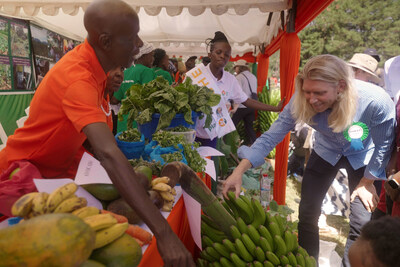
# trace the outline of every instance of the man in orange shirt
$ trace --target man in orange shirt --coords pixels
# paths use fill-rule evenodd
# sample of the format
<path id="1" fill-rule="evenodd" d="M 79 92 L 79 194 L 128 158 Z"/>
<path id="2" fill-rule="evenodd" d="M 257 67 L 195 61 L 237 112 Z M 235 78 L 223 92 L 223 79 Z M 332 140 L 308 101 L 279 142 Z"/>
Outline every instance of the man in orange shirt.
<path id="1" fill-rule="evenodd" d="M 158 248 L 166 266 L 194 266 L 192 257 L 169 226 L 167 222 L 149 198 L 128 161 L 117 146 L 114 137 L 107 124 L 106 115 L 111 111 L 104 97 L 107 72 L 119 66 L 128 67 L 132 64 L 134 56 L 138 53 L 138 49 L 143 43 L 138 36 L 139 28 L 139 20 L 135 11 L 123 1 L 117 0 L 99 0 L 91 3 L 84 14 L 84 23 L 88 36 L 84 43 L 68 53 L 48 72 L 38 88 L 31 103 L 29 117 L 22 128 L 17 129 L 13 135 L 9 137 L 6 147 L 0 152 L 0 173 L 7 169 L 11 162 L 19 160 L 28 160 L 38 168 L 44 178 L 65 177 L 65 176 L 76 154 L 86 139 L 90 144 L 95 155 L 105 169 L 122 196 L 150 228 L 156 237 Z"/>

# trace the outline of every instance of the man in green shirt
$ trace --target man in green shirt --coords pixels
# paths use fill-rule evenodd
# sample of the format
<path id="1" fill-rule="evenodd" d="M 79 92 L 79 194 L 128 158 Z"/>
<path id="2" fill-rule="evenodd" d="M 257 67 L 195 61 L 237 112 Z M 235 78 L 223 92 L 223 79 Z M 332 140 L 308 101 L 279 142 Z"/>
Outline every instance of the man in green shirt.
<path id="1" fill-rule="evenodd" d="M 134 84 L 144 84 L 149 82 L 155 79 L 155 73 L 151 67 L 153 63 L 154 59 L 154 55 L 153 46 L 146 42 L 142 42 L 144 43 L 142 47 L 140 47 L 140 52 L 135 56 L 134 60 L 135 64 L 129 68 L 124 71 L 124 80 L 119 90 L 115 93 L 111 101 L 111 104 L 119 104 L 126 96 L 126 91 Z M 124 115 L 124 121 L 118 121 L 117 129 L 117 133 L 127 130 L 127 115 Z M 135 121 L 133 127 L 136 128 L 136 123 Z"/>
<path id="2" fill-rule="evenodd" d="M 157 76 L 161 76 L 164 78 L 168 81 L 170 85 L 173 83 L 173 79 L 169 71 L 168 72 L 169 64 L 169 58 L 165 50 L 158 48 L 154 50 L 154 57 L 153 68 L 156 78 Z"/>

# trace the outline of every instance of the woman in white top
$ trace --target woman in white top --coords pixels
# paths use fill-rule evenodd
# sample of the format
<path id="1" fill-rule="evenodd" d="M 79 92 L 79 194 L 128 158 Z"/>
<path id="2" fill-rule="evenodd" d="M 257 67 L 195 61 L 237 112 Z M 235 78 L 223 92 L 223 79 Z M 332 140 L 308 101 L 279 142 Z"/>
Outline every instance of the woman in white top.
<path id="1" fill-rule="evenodd" d="M 230 107 L 229 101 L 239 104 L 241 103 L 247 107 L 257 110 L 280 112 L 284 99 L 276 106 L 271 106 L 250 98 L 245 94 L 234 76 L 228 72 L 224 70 L 224 68 L 230 59 L 231 55 L 231 47 L 224 33 L 217 31 L 213 39 L 207 39 L 206 44 L 210 49 L 208 55 L 212 61 L 206 67 L 222 93 L 221 102 L 222 98 Z M 196 127 L 196 141 L 200 142 L 204 146 L 216 147 L 217 137 L 211 140 L 204 129 L 204 125 L 198 124 Z"/>

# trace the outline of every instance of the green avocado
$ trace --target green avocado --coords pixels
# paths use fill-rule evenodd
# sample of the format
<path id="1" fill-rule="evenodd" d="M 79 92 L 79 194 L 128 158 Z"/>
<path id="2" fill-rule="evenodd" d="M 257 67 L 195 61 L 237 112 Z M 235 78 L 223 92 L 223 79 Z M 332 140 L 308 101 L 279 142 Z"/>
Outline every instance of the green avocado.
<path id="1" fill-rule="evenodd" d="M 100 200 L 107 201 L 111 201 L 120 198 L 120 194 L 116 188 L 113 184 L 87 184 L 81 186 L 96 198 Z"/>

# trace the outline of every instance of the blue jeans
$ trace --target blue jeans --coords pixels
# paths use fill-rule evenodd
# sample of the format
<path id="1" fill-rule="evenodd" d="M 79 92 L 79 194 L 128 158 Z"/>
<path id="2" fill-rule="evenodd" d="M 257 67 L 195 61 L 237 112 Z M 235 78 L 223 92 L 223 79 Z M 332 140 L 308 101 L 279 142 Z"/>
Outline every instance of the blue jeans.
<path id="1" fill-rule="evenodd" d="M 307 163 L 302 182 L 301 193 L 301 199 L 299 207 L 299 222 L 298 226 L 299 238 L 299 244 L 306 249 L 310 256 L 314 256 L 318 263 L 319 247 L 319 235 L 318 220 L 321 213 L 321 208 L 323 199 L 329 188 L 339 169 L 344 168 L 347 170 L 349 183 L 350 196 L 364 174 L 365 167 L 355 170 L 351 166 L 346 157 L 342 157 L 334 167 L 329 163 L 320 157 L 313 151 Z M 362 226 L 371 219 L 371 213 L 366 210 L 359 198 L 356 198 L 350 205 L 350 229 L 345 248 L 344 256 L 342 264 L 345 266 L 350 266 L 348 258 L 348 251 L 351 245 L 359 235 Z"/>

